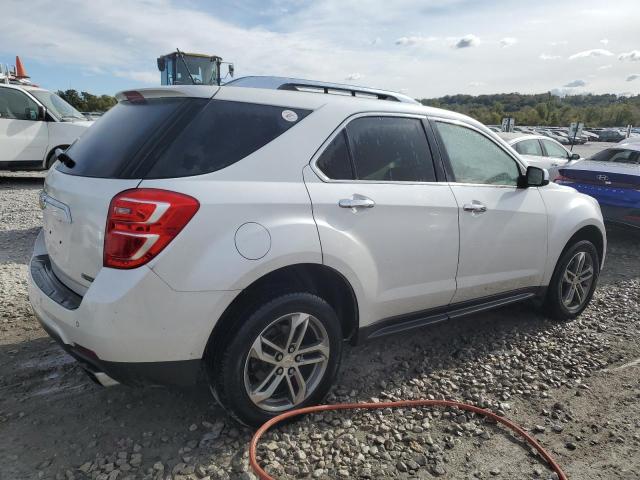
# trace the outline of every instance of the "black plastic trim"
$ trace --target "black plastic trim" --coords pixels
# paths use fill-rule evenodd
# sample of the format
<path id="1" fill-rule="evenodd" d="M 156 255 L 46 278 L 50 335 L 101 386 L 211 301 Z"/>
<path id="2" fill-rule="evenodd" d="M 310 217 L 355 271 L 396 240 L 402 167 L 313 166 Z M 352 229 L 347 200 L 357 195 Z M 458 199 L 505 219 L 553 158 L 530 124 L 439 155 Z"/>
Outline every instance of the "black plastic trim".
<path id="1" fill-rule="evenodd" d="M 372 325 L 360 329 L 358 333 L 358 343 L 384 336 L 402 332 L 451 319 L 458 318 L 480 312 L 497 308 L 543 295 L 545 289 L 538 287 L 532 287 L 490 296 L 479 299 L 451 304 L 405 315 L 388 318 L 377 322 Z"/>
<path id="2" fill-rule="evenodd" d="M 0 161 L 0 169 L 7 170 L 24 170 L 43 169 L 43 160 L 20 160 L 18 161 Z"/>
<path id="3" fill-rule="evenodd" d="M 47 255 L 34 256 L 31 260 L 30 267 L 31 275 L 38 288 L 46 294 L 50 298 L 63 307 L 69 310 L 74 310 L 78 308 L 82 300 L 82 297 L 70 289 L 59 280 L 53 272 L 49 256 Z"/>
<path id="4" fill-rule="evenodd" d="M 70 355 L 77 361 L 93 380 L 95 380 L 95 374 L 101 372 L 122 384 L 132 386 L 141 386 L 162 385 L 184 387 L 189 387 L 196 384 L 201 374 L 201 359 L 174 361 L 148 362 L 112 362 L 99 359 L 92 351 L 77 344 L 70 345 L 63 342 L 61 338 L 39 318 L 38 319 L 43 329 Z"/>

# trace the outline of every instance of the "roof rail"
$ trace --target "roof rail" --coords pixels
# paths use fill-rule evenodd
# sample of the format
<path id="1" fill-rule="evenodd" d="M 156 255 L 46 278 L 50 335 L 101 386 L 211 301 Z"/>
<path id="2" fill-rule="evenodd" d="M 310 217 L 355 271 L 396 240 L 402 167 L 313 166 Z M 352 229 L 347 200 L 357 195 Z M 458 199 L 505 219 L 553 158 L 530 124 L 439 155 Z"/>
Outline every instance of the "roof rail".
<path id="1" fill-rule="evenodd" d="M 225 84 L 225 86 L 271 89 L 285 90 L 328 94 L 393 101 L 405 103 L 418 103 L 415 99 L 399 93 L 372 88 L 318 81 L 284 77 L 264 76 L 248 76 L 239 78 Z"/>

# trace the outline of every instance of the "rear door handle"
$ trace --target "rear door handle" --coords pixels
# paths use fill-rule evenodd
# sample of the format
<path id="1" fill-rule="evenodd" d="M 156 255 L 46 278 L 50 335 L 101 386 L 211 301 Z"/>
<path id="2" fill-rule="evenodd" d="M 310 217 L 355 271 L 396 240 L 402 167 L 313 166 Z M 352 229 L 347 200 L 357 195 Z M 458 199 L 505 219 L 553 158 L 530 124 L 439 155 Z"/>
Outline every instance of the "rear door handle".
<path id="1" fill-rule="evenodd" d="M 372 208 L 375 206 L 375 202 L 371 199 L 361 195 L 355 194 L 350 198 L 344 199 L 340 199 L 338 203 L 339 207 L 344 208 L 350 208 L 354 210 L 361 208 Z"/>
<path id="2" fill-rule="evenodd" d="M 474 213 L 483 213 L 487 211 L 487 207 L 483 204 L 482 203 L 475 200 L 473 200 L 471 204 L 464 204 L 463 206 L 463 210 L 466 211 Z"/>

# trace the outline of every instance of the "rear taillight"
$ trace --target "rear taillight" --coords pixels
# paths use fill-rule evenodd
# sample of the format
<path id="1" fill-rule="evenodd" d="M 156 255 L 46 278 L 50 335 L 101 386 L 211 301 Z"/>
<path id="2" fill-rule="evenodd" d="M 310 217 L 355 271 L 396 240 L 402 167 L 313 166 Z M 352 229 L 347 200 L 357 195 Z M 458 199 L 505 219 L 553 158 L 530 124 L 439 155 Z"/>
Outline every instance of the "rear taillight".
<path id="1" fill-rule="evenodd" d="M 111 201 L 108 213 L 105 238 L 103 263 L 105 267 L 124 269 L 136 268 L 148 262 L 164 249 L 186 225 L 199 209 L 199 202 L 190 196 L 165 190 L 141 188 L 124 191 L 116 195 Z"/>

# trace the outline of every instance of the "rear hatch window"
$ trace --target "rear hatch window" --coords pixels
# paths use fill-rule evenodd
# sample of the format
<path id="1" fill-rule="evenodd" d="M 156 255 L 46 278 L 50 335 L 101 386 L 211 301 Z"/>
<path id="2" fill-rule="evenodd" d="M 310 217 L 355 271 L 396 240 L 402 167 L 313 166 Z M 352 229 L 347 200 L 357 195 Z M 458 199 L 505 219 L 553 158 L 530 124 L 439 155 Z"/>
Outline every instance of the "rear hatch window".
<path id="1" fill-rule="evenodd" d="M 103 178 L 140 179 L 171 178 L 204 174 L 225 168 L 258 150 L 304 119 L 311 112 L 307 110 L 220 100 L 173 98 L 157 98 L 138 102 L 122 101 L 108 112 L 65 152 L 76 164 L 71 168 L 59 163 L 57 170 L 72 175 Z"/>

